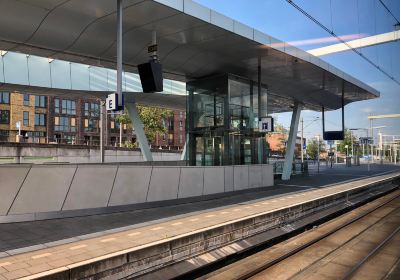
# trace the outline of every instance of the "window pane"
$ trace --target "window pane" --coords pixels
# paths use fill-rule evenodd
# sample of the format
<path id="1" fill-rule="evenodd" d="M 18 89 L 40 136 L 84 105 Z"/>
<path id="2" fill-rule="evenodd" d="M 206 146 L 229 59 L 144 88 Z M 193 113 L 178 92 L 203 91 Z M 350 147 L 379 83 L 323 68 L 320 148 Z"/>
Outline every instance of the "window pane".
<path id="1" fill-rule="evenodd" d="M 0 123 L 3 124 L 9 124 L 9 111 L 7 110 L 0 110 Z"/>
<path id="2" fill-rule="evenodd" d="M 62 100 L 62 105 L 61 110 L 63 114 L 66 114 L 67 112 L 67 104 L 66 100 Z"/>
<path id="3" fill-rule="evenodd" d="M 23 125 L 25 126 L 29 126 L 29 112 L 25 111 L 23 113 Z"/>
<path id="4" fill-rule="evenodd" d="M 24 94 L 24 106 L 29 106 L 29 95 L 28 94 Z"/>
<path id="5" fill-rule="evenodd" d="M 7 104 L 9 104 L 9 92 L 0 92 L 0 103 Z"/>

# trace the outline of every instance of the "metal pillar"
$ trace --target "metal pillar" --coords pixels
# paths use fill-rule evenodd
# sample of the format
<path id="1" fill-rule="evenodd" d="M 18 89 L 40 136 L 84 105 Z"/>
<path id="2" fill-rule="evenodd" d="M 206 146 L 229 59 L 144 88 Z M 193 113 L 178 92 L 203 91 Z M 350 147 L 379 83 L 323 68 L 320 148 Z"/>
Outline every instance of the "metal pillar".
<path id="1" fill-rule="evenodd" d="M 123 124 L 122 123 L 118 124 L 120 125 L 119 136 L 120 140 L 119 138 L 119 147 L 122 147 L 122 136 L 123 132 L 122 134 L 123 128 Z"/>
<path id="2" fill-rule="evenodd" d="M 143 155 L 145 161 L 153 161 L 152 155 L 150 149 L 147 138 L 144 131 L 142 122 L 137 111 L 136 104 L 133 102 L 126 102 L 125 105 L 126 108 L 132 121 L 137 139 L 139 143 L 141 151 Z"/>
<path id="3" fill-rule="evenodd" d="M 296 140 L 299 122 L 300 117 L 301 109 L 300 105 L 296 102 L 294 106 L 292 116 L 291 123 L 287 145 L 287 148 L 285 158 L 282 175 L 282 180 L 289 180 L 291 175 L 293 160 Z"/>
<path id="4" fill-rule="evenodd" d="M 103 111 L 105 103 L 106 102 L 100 101 L 100 121 L 99 125 L 100 127 L 100 163 L 104 163 L 104 119 L 103 121 L 104 115 Z"/>
<path id="5" fill-rule="evenodd" d="M 123 97 L 122 96 L 122 54 L 123 56 L 122 49 L 122 15 L 123 11 L 122 6 L 122 0 L 117 0 L 117 87 L 118 105 L 121 106 L 122 104 Z"/>
<path id="6" fill-rule="evenodd" d="M 304 131 L 304 121 L 302 117 L 301 122 L 302 129 L 301 132 L 301 161 L 303 164 L 304 160 L 303 142 L 304 140 L 303 141 Z"/>
<path id="7" fill-rule="evenodd" d="M 317 146 L 318 144 L 317 151 L 317 171 L 319 175 L 320 172 L 320 137 L 321 136 L 317 135 Z"/>
<path id="8" fill-rule="evenodd" d="M 370 169 L 370 154 L 368 153 L 369 139 L 369 129 L 367 129 L 367 142 L 368 140 L 366 148 L 367 149 L 368 161 L 368 165 L 367 168 L 369 173 Z"/>
<path id="9" fill-rule="evenodd" d="M 180 160 L 186 160 L 187 156 L 186 157 L 187 151 L 187 139 L 189 138 L 186 138 L 186 139 L 183 150 L 181 156 Z"/>
<path id="10" fill-rule="evenodd" d="M 373 120 L 371 118 L 370 121 L 370 125 L 371 135 L 372 141 L 370 149 L 371 147 L 371 153 L 372 157 L 371 158 L 373 164 L 374 162 L 374 149 L 373 149 L 375 142 L 374 143 L 374 138 L 373 123 L 372 124 Z"/>
<path id="11" fill-rule="evenodd" d="M 381 132 L 378 133 L 379 137 L 379 146 L 380 164 L 383 164 L 383 149 L 382 134 Z"/>

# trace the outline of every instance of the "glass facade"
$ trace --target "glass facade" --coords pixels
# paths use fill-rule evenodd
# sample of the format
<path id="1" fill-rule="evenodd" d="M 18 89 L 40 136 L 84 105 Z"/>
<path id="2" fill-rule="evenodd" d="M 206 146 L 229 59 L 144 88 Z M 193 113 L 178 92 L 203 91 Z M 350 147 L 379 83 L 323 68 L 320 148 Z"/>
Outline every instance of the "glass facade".
<path id="1" fill-rule="evenodd" d="M 259 116 L 266 116 L 267 110 L 267 87 L 262 87 L 259 93 L 257 84 L 247 79 L 232 75 L 221 75 L 197 80 L 187 83 L 188 98 L 187 107 L 187 123 L 189 135 L 189 165 L 196 165 L 214 166 L 223 165 L 235 165 L 267 163 L 267 148 L 265 140 L 265 133 L 260 133 L 258 128 Z"/>
<path id="2" fill-rule="evenodd" d="M 23 85 L 37 86 L 64 89 L 84 90 L 105 91 L 116 91 L 116 70 L 59 60 L 8 51 L 0 57 L 0 82 Z M 139 75 L 127 72 L 123 72 L 123 84 L 122 82 L 123 91 L 132 92 L 141 92 L 142 90 Z M 185 95 L 185 84 L 181 82 L 164 79 L 164 92 Z"/>

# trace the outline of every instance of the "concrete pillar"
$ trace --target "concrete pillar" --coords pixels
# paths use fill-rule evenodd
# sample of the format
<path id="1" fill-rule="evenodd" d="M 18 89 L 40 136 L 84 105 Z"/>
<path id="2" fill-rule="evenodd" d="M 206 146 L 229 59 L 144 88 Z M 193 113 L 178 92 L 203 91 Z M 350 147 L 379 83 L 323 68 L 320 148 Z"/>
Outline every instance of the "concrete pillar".
<path id="1" fill-rule="evenodd" d="M 150 149 L 147 138 L 144 131 L 142 121 L 141 121 L 137 111 L 136 104 L 133 102 L 126 102 L 125 105 L 133 124 L 137 139 L 139 143 L 141 151 L 144 157 L 144 161 L 153 161 L 152 155 Z"/>
<path id="2" fill-rule="evenodd" d="M 294 106 L 292 116 L 290 129 L 285 158 L 282 175 L 282 180 L 289 180 L 291 175 L 293 160 L 296 140 L 301 110 L 300 105 L 296 102 Z"/>

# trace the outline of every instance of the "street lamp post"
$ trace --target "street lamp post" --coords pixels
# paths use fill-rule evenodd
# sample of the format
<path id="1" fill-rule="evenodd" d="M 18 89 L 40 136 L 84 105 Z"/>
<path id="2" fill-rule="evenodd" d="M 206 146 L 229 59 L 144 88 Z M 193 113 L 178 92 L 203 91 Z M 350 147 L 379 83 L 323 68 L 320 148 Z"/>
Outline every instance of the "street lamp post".
<path id="1" fill-rule="evenodd" d="M 351 157 L 353 157 L 354 153 L 354 147 L 353 138 L 353 134 L 351 130 L 350 129 L 351 143 Z"/>
<path id="2" fill-rule="evenodd" d="M 300 120 L 301 124 L 301 161 L 303 164 L 304 160 L 304 149 L 303 145 L 304 139 L 304 120 L 303 118 Z M 318 118 L 320 117 L 315 117 L 314 119 L 310 120 L 309 119 L 309 124 L 305 127 L 307 127 L 313 123 L 314 122 L 320 119 Z"/>

